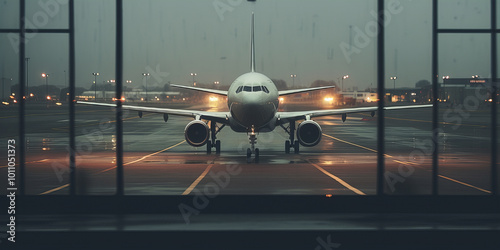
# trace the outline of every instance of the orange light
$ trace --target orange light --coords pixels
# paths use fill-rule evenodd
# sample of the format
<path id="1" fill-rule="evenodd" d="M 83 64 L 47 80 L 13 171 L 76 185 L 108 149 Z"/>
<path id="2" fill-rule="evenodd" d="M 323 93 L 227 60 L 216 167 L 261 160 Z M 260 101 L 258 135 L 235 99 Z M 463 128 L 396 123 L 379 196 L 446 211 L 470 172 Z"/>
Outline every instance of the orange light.
<path id="1" fill-rule="evenodd" d="M 12 101 L 15 103 L 17 103 L 17 100 Z"/>
<path id="2" fill-rule="evenodd" d="M 30 97 L 33 97 L 35 95 L 32 93 L 30 93 Z"/>
<path id="3" fill-rule="evenodd" d="M 45 78 L 47 75 L 44 73 L 43 72 L 41 76 Z"/>
<path id="4" fill-rule="evenodd" d="M 328 198 L 331 198 L 332 196 L 332 194 L 326 194 L 327 199 Z"/>
<path id="5" fill-rule="evenodd" d="M 51 100 L 51 97 L 49 96 L 47 96 L 47 100 Z"/>

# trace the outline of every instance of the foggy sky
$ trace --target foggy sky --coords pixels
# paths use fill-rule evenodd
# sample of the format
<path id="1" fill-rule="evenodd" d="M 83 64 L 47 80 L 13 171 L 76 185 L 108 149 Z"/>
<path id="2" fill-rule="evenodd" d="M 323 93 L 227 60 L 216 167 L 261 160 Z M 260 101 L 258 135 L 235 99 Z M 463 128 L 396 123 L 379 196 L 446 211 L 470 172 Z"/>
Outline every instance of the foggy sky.
<path id="1" fill-rule="evenodd" d="M 154 86 L 169 82 L 187 85 L 193 81 L 189 73 L 197 73 L 196 81 L 206 83 L 217 81 L 228 86 L 236 77 L 250 70 L 249 53 L 249 36 L 251 12 L 255 12 L 256 70 L 274 79 L 283 79 L 291 86 L 290 74 L 296 74 L 295 84 L 306 86 L 317 79 L 338 81 L 339 77 L 348 74 L 350 78 L 344 81 L 345 88 L 356 86 L 362 89 L 376 85 L 376 36 L 370 28 L 375 20 L 376 1 L 364 0 L 318 0 L 314 1 L 294 0 L 270 0 L 251 3 L 241 0 L 163 0 L 140 1 L 129 0 L 124 2 L 124 79 L 133 81 L 129 88 L 145 84 L 141 73 L 152 73 L 147 85 Z M 393 86 L 389 76 L 397 76 L 397 87 L 412 87 L 421 79 L 431 80 L 431 1 L 387 0 L 386 9 L 396 1 L 397 14 L 391 14 L 386 27 L 386 86 Z M 76 41 L 76 85 L 88 88 L 94 79 L 91 72 L 99 72 L 98 82 L 114 79 L 115 39 L 115 0 L 75 1 Z M 448 35 L 439 35 L 439 74 L 454 77 L 469 77 L 477 74 L 483 77 L 490 77 L 490 35 Z M 34 34 L 28 39 L 26 56 L 31 58 L 29 65 L 29 85 L 45 84 L 40 75 L 44 72 L 50 74 L 49 83 L 60 86 L 65 85 L 65 73 L 68 69 L 68 36 L 64 34 Z M 489 0 L 449 0 L 439 2 L 440 17 L 439 22 L 440 28 L 490 28 Z M 48 10 L 38 3 L 55 2 L 46 0 L 38 1 L 27 0 L 28 23 L 32 23 L 34 28 L 67 28 L 68 15 L 67 6 L 63 3 L 57 11 Z M 11 43 L 13 34 L 0 34 L 0 77 L 14 78 L 14 84 L 18 81 L 18 55 Z M 1 0 L 0 5 L 0 28 L 17 28 L 18 3 L 13 0 Z"/>

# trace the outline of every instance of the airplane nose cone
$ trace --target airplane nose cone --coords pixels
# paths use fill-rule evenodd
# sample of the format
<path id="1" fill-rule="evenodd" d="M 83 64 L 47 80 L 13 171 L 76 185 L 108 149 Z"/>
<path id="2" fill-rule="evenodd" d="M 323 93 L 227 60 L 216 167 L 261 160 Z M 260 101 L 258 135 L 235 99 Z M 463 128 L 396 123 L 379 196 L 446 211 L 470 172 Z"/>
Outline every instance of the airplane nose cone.
<path id="1" fill-rule="evenodd" d="M 248 128 L 253 126 L 257 128 L 262 126 L 266 124 L 273 118 L 275 109 L 274 105 L 271 103 L 265 103 L 257 98 L 249 96 L 244 98 L 241 103 L 236 103 L 231 106 L 231 113 L 234 119 L 235 119 L 242 125 Z"/>

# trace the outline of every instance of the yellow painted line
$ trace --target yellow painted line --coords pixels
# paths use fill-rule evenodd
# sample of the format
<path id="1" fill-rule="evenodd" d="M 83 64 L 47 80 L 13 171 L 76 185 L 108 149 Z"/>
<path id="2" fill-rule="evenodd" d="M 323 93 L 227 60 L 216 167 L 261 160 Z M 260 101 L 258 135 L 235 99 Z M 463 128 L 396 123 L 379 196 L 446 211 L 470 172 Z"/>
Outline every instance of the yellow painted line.
<path id="1" fill-rule="evenodd" d="M 27 162 L 24 164 L 36 163 L 48 161 L 50 159 L 42 159 L 42 160 Z M 3 166 L 0 166 L 0 170 L 2 168 L 6 168 L 9 166 L 7 165 Z M 17 165 L 16 166 L 17 168 Z"/>
<path id="2" fill-rule="evenodd" d="M 131 162 L 125 163 L 124 166 L 132 164 L 138 162 L 147 158 L 151 156 L 155 155 L 173 148 L 180 145 L 186 141 L 184 140 L 174 145 L 164 149 L 151 154 L 145 156 L 137 160 L 135 160 Z M 61 186 L 45 192 L 39 194 L 42 195 L 48 194 L 59 190 L 60 190 L 69 186 L 69 184 L 66 184 Z M 105 170 L 103 170 L 97 173 L 98 174 L 106 172 L 116 168 L 116 166 L 113 167 Z"/>
<path id="3" fill-rule="evenodd" d="M 41 195 L 49 194 L 50 193 L 63 189 L 70 186 L 68 185 L 70 184 L 67 184 L 63 185 L 59 187 L 49 190 L 40 194 Z"/>
<path id="4" fill-rule="evenodd" d="M 426 120 L 411 119 L 405 118 L 401 118 L 389 117 L 387 116 L 384 118 L 388 119 L 405 121 L 418 122 L 428 123 L 432 123 L 432 121 Z M 482 125 L 466 124 L 461 124 L 445 122 L 438 122 L 438 124 L 445 125 L 451 125 L 466 126 L 475 127 L 479 127 L 484 128 L 482 127 L 487 127 L 486 125 Z M 362 114 L 361 115 L 366 116 L 370 116 L 372 115 Z"/>
<path id="5" fill-rule="evenodd" d="M 123 166 L 125 166 L 139 162 L 145 159 L 163 152 L 171 149 L 180 145 L 185 142 L 187 142 L 184 140 L 174 145 L 161 150 L 150 154 L 142 157 L 139 159 L 129 162 L 123 164 Z M 116 166 L 109 168 L 101 171 L 96 174 L 98 174 L 106 172 L 116 168 Z"/>
<path id="6" fill-rule="evenodd" d="M 460 184 L 482 191 L 482 192 L 491 193 L 490 191 L 483 189 L 480 188 L 470 184 L 453 179 L 442 175 L 437 175 L 440 177 L 454 182 Z M 368 150 L 373 152 L 377 152 L 377 150 L 376 150 L 359 145 L 354 143 L 348 142 L 326 134 L 322 134 L 324 135 L 335 140 L 342 142 Z M 392 160 L 398 163 L 403 164 L 408 164 L 416 166 L 423 169 L 424 168 L 420 167 L 420 164 L 410 162 L 406 162 L 397 160 L 392 156 L 387 154 L 385 154 L 386 157 L 393 158 Z M 424 170 L 429 171 L 425 169 L 424 169 Z"/>
<path id="7" fill-rule="evenodd" d="M 43 113 L 37 114 L 25 114 L 25 117 L 34 116 L 50 116 L 55 115 L 68 114 L 69 117 L 69 112 L 65 112 L 63 113 L 51 113 L 47 114 Z M 98 112 L 101 112 L 106 110 L 91 110 L 89 111 L 78 111 L 78 113 Z M 17 115 L 15 116 L 10 116 L 0 117 L 0 119 L 7 118 L 13 118 L 20 117 Z"/>
<path id="8" fill-rule="evenodd" d="M 491 194 L 491 191 L 490 191 L 483 189 L 480 188 L 467 183 L 462 182 L 448 177 L 442 175 L 438 175 L 438 176 L 447 180 L 461 184 L 478 190 L 486 193 Z"/>
<path id="9" fill-rule="evenodd" d="M 359 195 L 367 195 L 361 191 L 360 190 L 355 188 L 340 178 L 332 174 L 316 164 L 309 162 L 312 165 L 322 172 L 326 175 L 335 180 L 345 187 Z"/>
<path id="10" fill-rule="evenodd" d="M 208 175 L 209 170 L 212 168 L 213 164 L 210 164 L 200 176 L 181 194 L 183 195 L 187 195 L 191 193 L 192 191 L 206 175 L 207 173 Z"/>

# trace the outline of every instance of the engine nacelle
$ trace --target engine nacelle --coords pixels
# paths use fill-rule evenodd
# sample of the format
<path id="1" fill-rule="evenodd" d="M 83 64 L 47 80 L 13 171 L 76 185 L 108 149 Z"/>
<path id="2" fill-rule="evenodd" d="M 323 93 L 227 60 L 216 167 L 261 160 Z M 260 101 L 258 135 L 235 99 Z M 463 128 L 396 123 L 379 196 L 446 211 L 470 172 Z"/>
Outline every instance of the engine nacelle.
<path id="1" fill-rule="evenodd" d="M 186 141 L 192 146 L 199 147 L 205 145 L 209 139 L 210 130 L 207 124 L 204 122 L 200 120 L 194 120 L 190 122 L 189 122 L 185 128 L 184 132 Z"/>
<path id="2" fill-rule="evenodd" d="M 321 140 L 322 134 L 322 130 L 320 126 L 317 122 L 310 120 L 305 120 L 298 125 L 297 130 L 297 136 L 299 143 L 303 146 L 307 147 L 311 147 L 317 145 Z"/>

